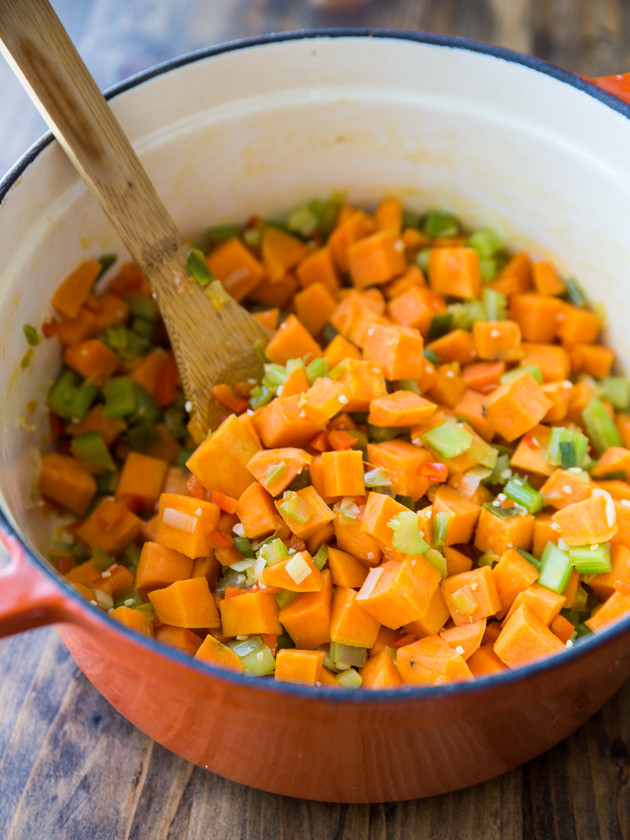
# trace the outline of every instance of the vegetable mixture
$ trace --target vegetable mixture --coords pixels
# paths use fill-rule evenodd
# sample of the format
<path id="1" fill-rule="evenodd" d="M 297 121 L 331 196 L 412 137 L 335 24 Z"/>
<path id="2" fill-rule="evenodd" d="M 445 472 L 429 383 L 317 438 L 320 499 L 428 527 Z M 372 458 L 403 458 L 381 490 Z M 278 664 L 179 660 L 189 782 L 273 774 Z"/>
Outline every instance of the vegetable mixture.
<path id="1" fill-rule="evenodd" d="M 111 259 L 87 260 L 64 281 L 51 300 L 57 317 L 42 324 L 45 337 L 55 336 L 63 348 L 64 368 L 47 395 L 55 451 L 43 455 L 38 487 L 49 505 L 74 514 L 50 553 L 55 566 L 86 599 L 129 627 L 209 663 L 244 673 L 319 686 L 371 689 L 466 680 L 495 674 L 560 652 L 630 611 L 630 381 L 613 373 L 614 351 L 597 343 L 604 313 L 590 307 L 576 281 L 561 277 L 550 263 L 507 252 L 504 243 L 488 228 L 464 233 L 458 219 L 446 212 L 406 213 L 396 199 L 385 199 L 371 214 L 335 198 L 298 207 L 283 224 L 255 219 L 209 230 L 205 250 L 211 275 L 271 330 L 262 381 L 215 385 L 214 395 L 226 409 L 223 423 L 195 449 L 175 362 L 157 307 L 138 268 L 126 263 L 99 294 L 93 286 Z M 28 344 L 37 345 L 39 333 L 25 326 Z M 208 283 L 204 261 L 198 280 Z"/>

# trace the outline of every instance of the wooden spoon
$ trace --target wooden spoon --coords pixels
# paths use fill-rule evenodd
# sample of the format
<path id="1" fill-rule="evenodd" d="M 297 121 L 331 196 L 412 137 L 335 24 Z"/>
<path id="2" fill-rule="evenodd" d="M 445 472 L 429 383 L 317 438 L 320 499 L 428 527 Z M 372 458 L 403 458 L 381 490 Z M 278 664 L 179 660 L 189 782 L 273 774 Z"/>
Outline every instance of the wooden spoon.
<path id="1" fill-rule="evenodd" d="M 212 386 L 223 381 L 230 384 L 262 375 L 262 362 L 253 345 L 268 342 L 269 332 L 227 294 L 218 309 L 185 266 L 191 250 L 167 211 L 110 108 L 47 0 L 0 0 L 0 49 L 69 157 L 100 204 L 149 283 L 166 326 L 176 358 L 186 398 L 191 403 L 191 433 L 199 443 L 218 422 L 223 409 L 211 395 Z"/>

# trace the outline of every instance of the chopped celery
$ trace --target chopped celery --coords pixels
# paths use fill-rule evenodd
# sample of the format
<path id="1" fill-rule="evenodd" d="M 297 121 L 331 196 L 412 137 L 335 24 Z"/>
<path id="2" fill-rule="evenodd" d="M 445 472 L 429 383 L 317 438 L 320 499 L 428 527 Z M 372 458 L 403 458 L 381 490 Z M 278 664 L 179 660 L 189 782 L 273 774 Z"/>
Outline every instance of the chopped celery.
<path id="1" fill-rule="evenodd" d="M 433 524 L 433 543 L 436 548 L 444 546 L 446 540 L 449 527 L 453 515 L 447 511 L 441 511 L 443 512 L 434 513 L 432 518 Z"/>
<path id="2" fill-rule="evenodd" d="M 108 569 L 116 562 L 115 557 L 97 546 L 92 549 L 92 557 L 94 564 L 99 570 L 104 571 Z"/>
<path id="3" fill-rule="evenodd" d="M 187 462 L 193 454 L 195 450 L 194 448 L 182 448 L 179 453 L 177 457 L 177 466 L 181 467 L 185 467 Z"/>
<path id="4" fill-rule="evenodd" d="M 497 504 L 491 503 L 485 503 L 483 506 L 486 510 L 494 515 L 498 518 L 504 520 L 513 518 L 521 515 L 521 510 L 517 506 L 510 508 L 502 508 L 498 502 Z"/>
<path id="5" fill-rule="evenodd" d="M 230 299 L 230 297 L 219 280 L 212 280 L 204 289 L 204 293 L 209 299 L 213 307 L 216 311 L 220 311 Z M 257 339 L 252 346 L 254 353 L 258 355 L 258 348 L 260 348 L 260 353 L 264 356 L 264 351 L 260 346 L 261 343 Z"/>
<path id="6" fill-rule="evenodd" d="M 539 512 L 544 506 L 544 497 L 523 479 L 516 477 L 510 479 L 506 484 L 503 491 L 507 497 L 526 509 L 528 513 L 534 514 Z"/>
<path id="7" fill-rule="evenodd" d="M 583 308 L 588 307 L 589 303 L 587 298 L 581 287 L 574 278 L 565 278 L 566 296 L 573 305 Z"/>
<path id="8" fill-rule="evenodd" d="M 286 463 L 283 461 L 268 467 L 265 479 L 265 483 L 268 485 L 274 484 L 276 482 L 281 481 L 285 478 L 287 471 Z"/>
<path id="9" fill-rule="evenodd" d="M 340 672 L 336 677 L 337 682 L 344 688 L 351 689 L 357 689 L 361 687 L 363 681 L 361 676 L 357 671 L 352 668 Z"/>
<path id="10" fill-rule="evenodd" d="M 238 572 L 242 572 L 246 571 L 251 568 L 254 564 L 254 557 L 248 557 L 230 564 L 229 567 L 233 570 Z"/>
<path id="11" fill-rule="evenodd" d="M 473 440 L 472 435 L 460 426 L 452 423 L 445 423 L 428 430 L 422 435 L 422 439 L 425 444 L 435 451 L 443 458 L 448 460 L 461 454 L 469 449 Z"/>
<path id="12" fill-rule="evenodd" d="M 283 632 L 277 636 L 276 643 L 276 652 L 282 649 L 286 649 L 295 648 L 295 644 L 285 629 Z M 288 595 L 297 596 L 298 593 L 291 593 L 283 591 L 277 595 L 281 595 L 284 594 Z M 293 601 L 293 598 L 289 599 Z"/>
<path id="13" fill-rule="evenodd" d="M 136 543 L 132 543 L 126 547 L 123 553 L 123 563 L 131 570 L 135 572 L 138 565 L 141 553 L 141 547 Z"/>
<path id="14" fill-rule="evenodd" d="M 237 550 L 245 557 L 249 557 L 254 555 L 254 551 L 252 547 L 251 543 L 249 539 L 245 537 L 235 536 L 234 539 L 234 545 Z"/>
<path id="15" fill-rule="evenodd" d="M 396 495 L 395 500 L 406 507 L 411 511 L 415 511 L 415 504 L 412 498 L 408 496 Z"/>
<path id="16" fill-rule="evenodd" d="M 488 228 L 480 228 L 472 233 L 468 240 L 468 245 L 476 250 L 481 258 L 489 258 L 502 251 L 505 247 L 505 243 L 497 233 Z"/>
<path id="17" fill-rule="evenodd" d="M 439 551 L 433 548 L 430 548 L 425 552 L 424 557 L 440 572 L 442 580 L 446 578 L 448 574 L 447 562 L 445 556 Z"/>
<path id="18" fill-rule="evenodd" d="M 327 323 L 323 329 L 323 337 L 326 343 L 329 343 L 339 334 L 337 329 L 330 323 Z"/>
<path id="19" fill-rule="evenodd" d="M 439 313 L 433 316 L 429 329 L 427 337 L 427 341 L 431 342 L 447 334 L 451 328 L 453 318 L 452 313 L 447 311 L 443 313 Z"/>
<path id="20" fill-rule="evenodd" d="M 614 446 L 623 447 L 623 442 L 613 420 L 608 413 L 604 405 L 599 398 L 593 397 L 584 409 L 582 413 L 583 418 L 588 434 L 592 441 L 596 451 L 601 456 L 609 447 Z"/>
<path id="21" fill-rule="evenodd" d="M 270 649 L 262 640 L 260 636 L 253 635 L 244 640 L 229 641 L 225 645 L 237 654 L 247 673 L 257 676 L 263 676 L 273 673 L 275 669 L 275 660 Z"/>
<path id="22" fill-rule="evenodd" d="M 264 365 L 264 375 L 261 383 L 270 389 L 283 385 L 287 378 L 287 371 L 282 365 L 269 363 Z"/>
<path id="23" fill-rule="evenodd" d="M 98 337 L 104 343 L 124 361 L 130 362 L 135 360 L 148 351 L 149 345 L 149 341 L 142 337 L 126 326 L 120 325 L 106 328 Z"/>
<path id="24" fill-rule="evenodd" d="M 496 278 L 503 261 L 496 256 L 492 257 L 480 258 L 479 262 L 479 266 L 481 278 L 484 283 L 492 283 Z"/>
<path id="25" fill-rule="evenodd" d="M 491 472 L 480 480 L 485 484 L 483 485 L 496 485 L 505 484 L 512 474 L 510 466 L 510 457 L 508 454 L 499 452 L 498 447 L 492 447 L 498 452 L 495 464 Z"/>
<path id="26" fill-rule="evenodd" d="M 485 566 L 489 566 L 491 567 L 497 563 L 501 560 L 500 556 L 490 551 L 486 551 L 481 555 L 477 561 L 477 565 L 480 567 Z"/>
<path id="27" fill-rule="evenodd" d="M 141 422 L 128 427 L 123 437 L 133 451 L 143 451 L 145 448 L 159 443 L 160 438 L 154 424 L 149 422 Z"/>
<path id="28" fill-rule="evenodd" d="M 610 544 L 605 543 L 597 545 L 591 545 L 571 547 L 568 552 L 575 568 L 579 573 L 587 575 L 604 574 L 612 571 L 612 564 L 610 556 Z"/>
<path id="29" fill-rule="evenodd" d="M 314 565 L 321 571 L 325 565 L 327 561 L 328 557 L 328 546 L 326 543 L 322 543 L 315 554 L 312 558 Z"/>
<path id="30" fill-rule="evenodd" d="M 573 566 L 570 555 L 561 549 L 554 542 L 548 542 L 546 545 L 541 557 L 541 565 L 538 583 L 559 594 L 563 593 L 571 573 Z"/>
<path id="31" fill-rule="evenodd" d="M 356 647 L 335 642 L 331 642 L 328 656 L 332 663 L 338 668 L 356 667 L 360 667 L 366 664 L 368 656 L 368 648 Z"/>
<path id="32" fill-rule="evenodd" d="M 98 472 L 93 475 L 97 488 L 97 493 L 100 495 L 109 495 L 115 493 L 120 477 L 120 472 L 114 469 L 103 472 Z"/>
<path id="33" fill-rule="evenodd" d="M 616 411 L 626 411 L 630 403 L 630 381 L 627 377 L 619 376 L 611 376 L 601 380 L 600 385 L 602 389 L 601 397 L 610 403 Z"/>
<path id="34" fill-rule="evenodd" d="M 155 301 L 152 297 L 148 297 L 136 291 L 131 290 L 125 294 L 124 299 L 128 305 L 131 315 L 141 318 L 148 321 L 156 321 L 159 317 L 159 310 Z"/>
<path id="35" fill-rule="evenodd" d="M 400 390 L 410 391 L 415 394 L 419 396 L 420 394 L 420 388 L 417 380 L 408 379 L 398 380 L 398 386 Z"/>
<path id="36" fill-rule="evenodd" d="M 136 609 L 144 603 L 136 590 L 132 592 L 124 595 L 114 602 L 114 607 L 126 606 L 133 609 Z"/>
<path id="37" fill-rule="evenodd" d="M 593 632 L 586 623 L 581 623 L 576 626 L 576 641 L 584 637 L 589 635 Z"/>
<path id="38" fill-rule="evenodd" d="M 371 424 L 367 424 L 367 432 L 370 441 L 378 443 L 392 440 L 404 433 L 405 429 L 402 427 L 394 427 L 376 426 Z"/>
<path id="39" fill-rule="evenodd" d="M 253 410 L 260 408 L 269 403 L 274 395 L 265 385 L 257 385 L 250 391 L 250 405 Z"/>
<path id="40" fill-rule="evenodd" d="M 434 350 L 430 348 L 425 347 L 423 351 L 424 358 L 432 364 L 437 366 L 440 362 L 440 357 L 438 353 Z"/>
<path id="41" fill-rule="evenodd" d="M 348 434 L 355 438 L 356 442 L 351 448 L 360 450 L 366 453 L 368 444 L 370 442 L 366 433 L 360 430 L 356 429 L 349 429 Z"/>
<path id="42" fill-rule="evenodd" d="M 101 265 L 101 270 L 99 274 L 96 279 L 97 281 L 103 275 L 105 271 L 115 263 L 117 259 L 116 255 L 108 253 L 101 255 L 98 259 L 98 261 Z"/>
<path id="43" fill-rule="evenodd" d="M 476 300 L 466 301 L 466 302 L 450 304 L 448 310 L 452 316 L 452 328 L 459 329 L 469 330 L 476 321 L 482 321 L 487 320 L 487 315 L 484 307 L 481 301 Z"/>
<path id="44" fill-rule="evenodd" d="M 308 504 L 294 491 L 285 491 L 282 500 L 279 505 L 280 511 L 289 519 L 299 524 L 306 522 L 311 517 L 311 510 Z"/>
<path id="45" fill-rule="evenodd" d="M 487 287 L 483 289 L 482 298 L 482 302 L 487 316 L 487 320 L 494 321 L 505 320 L 507 317 L 507 298 L 503 293 Z"/>
<path id="46" fill-rule="evenodd" d="M 529 552 L 521 548 L 517 547 L 516 550 L 535 568 L 539 570 L 541 566 L 541 561 Z"/>
<path id="47" fill-rule="evenodd" d="M 180 409 L 174 405 L 170 405 L 164 409 L 163 422 L 175 438 L 181 442 L 188 437 L 188 431 L 186 427 L 186 417 L 184 409 Z"/>
<path id="48" fill-rule="evenodd" d="M 242 239 L 247 246 L 251 248 L 256 248 L 260 246 L 262 241 L 262 228 L 258 226 L 256 227 L 248 227 L 243 230 L 242 235 Z"/>
<path id="49" fill-rule="evenodd" d="M 151 396 L 139 385 L 135 383 L 134 384 L 136 394 L 135 407 L 128 417 L 129 422 L 135 424 L 145 423 L 151 425 L 158 423 L 162 418 L 162 411 L 155 403 Z"/>
<path id="50" fill-rule="evenodd" d="M 288 230 L 304 238 L 310 237 L 318 228 L 318 219 L 315 213 L 307 207 L 299 207 L 292 212 L 288 217 L 286 223 Z"/>
<path id="51" fill-rule="evenodd" d="M 25 335 L 27 341 L 30 346 L 33 347 L 37 346 L 40 342 L 40 338 L 37 330 L 33 327 L 27 324 L 23 325 L 23 331 Z"/>
<path id="52" fill-rule="evenodd" d="M 315 359 L 306 366 L 306 373 L 309 383 L 312 385 L 317 378 L 324 377 L 328 374 L 328 365 L 325 358 L 321 357 Z"/>
<path id="53" fill-rule="evenodd" d="M 185 263 L 186 267 L 196 282 L 203 287 L 207 286 L 215 279 L 209 267 L 203 252 L 197 249 L 191 249 L 188 254 Z"/>
<path id="54" fill-rule="evenodd" d="M 415 262 L 418 267 L 425 273 L 428 271 L 429 261 L 431 250 L 430 248 L 424 248 L 419 250 L 415 257 Z"/>
<path id="55" fill-rule="evenodd" d="M 293 479 L 286 490 L 295 491 L 299 490 L 311 484 L 311 480 L 309 467 L 307 466 L 302 469 L 300 473 Z"/>
<path id="56" fill-rule="evenodd" d="M 523 372 L 528 372 L 539 384 L 543 384 L 543 377 L 540 368 L 535 365 L 526 365 L 515 368 L 503 374 L 500 379 L 501 384 L 504 384 Z"/>
<path id="57" fill-rule="evenodd" d="M 562 427 L 552 427 L 546 454 L 546 461 L 551 464 L 565 469 L 581 467 L 588 450 L 588 438 L 579 431 Z"/>
<path id="58" fill-rule="evenodd" d="M 281 590 L 275 594 L 275 600 L 277 605 L 280 610 L 287 606 L 297 597 L 298 593 L 287 590 Z"/>
<path id="59" fill-rule="evenodd" d="M 134 317 L 131 326 L 131 330 L 141 338 L 151 341 L 154 337 L 156 329 L 156 322 L 145 319 L 136 317 Z"/>
<path id="60" fill-rule="evenodd" d="M 260 553 L 265 560 L 267 566 L 270 566 L 282 560 L 286 559 L 289 555 L 288 549 L 285 543 L 280 538 L 275 538 L 260 547 Z"/>
<path id="61" fill-rule="evenodd" d="M 473 438 L 471 446 L 471 453 L 475 458 L 478 464 L 485 468 L 494 470 L 499 457 L 497 449 L 483 440 L 478 438 Z"/>
<path id="62" fill-rule="evenodd" d="M 87 466 L 109 470 L 114 470 L 116 467 L 109 450 L 103 438 L 99 432 L 95 431 L 91 431 L 73 437 L 71 445 L 71 449 L 76 458 Z"/>
<path id="63" fill-rule="evenodd" d="M 344 497 L 336 506 L 341 515 L 342 519 L 352 521 L 357 520 L 360 513 L 360 509 L 352 497 Z"/>
<path id="64" fill-rule="evenodd" d="M 402 511 L 390 520 L 388 525 L 394 532 L 392 540 L 393 547 L 397 550 L 408 555 L 415 555 L 424 554 L 429 548 L 429 546 L 420 533 L 418 515 L 412 511 Z"/>
<path id="65" fill-rule="evenodd" d="M 297 358 L 295 359 L 289 359 L 286 363 L 285 368 L 287 375 L 289 375 L 299 368 L 303 368 L 305 367 L 304 363 L 301 359 Z"/>
<path id="66" fill-rule="evenodd" d="M 98 394 L 98 387 L 80 382 L 78 375 L 71 370 L 65 369 L 49 390 L 47 397 L 47 405 L 51 411 L 66 420 L 82 420 Z"/>
<path id="67" fill-rule="evenodd" d="M 460 223 L 457 217 L 450 213 L 439 211 L 430 211 L 421 216 L 421 230 L 428 236 L 435 238 L 439 238 L 456 236 L 460 231 Z"/>
<path id="68" fill-rule="evenodd" d="M 343 202 L 343 195 L 339 193 L 334 193 L 328 200 L 314 199 L 309 200 L 307 204 L 307 209 L 313 213 L 317 219 L 319 232 L 325 235 L 329 234 L 333 229 L 336 223 L 340 208 Z"/>
<path id="69" fill-rule="evenodd" d="M 364 482 L 367 487 L 391 487 L 391 480 L 388 474 L 381 468 L 375 468 L 364 473 Z"/>
<path id="70" fill-rule="evenodd" d="M 206 230 L 204 234 L 204 237 L 209 248 L 233 238 L 238 237 L 240 234 L 241 230 L 239 226 L 234 224 L 223 224 L 214 226 Z"/>

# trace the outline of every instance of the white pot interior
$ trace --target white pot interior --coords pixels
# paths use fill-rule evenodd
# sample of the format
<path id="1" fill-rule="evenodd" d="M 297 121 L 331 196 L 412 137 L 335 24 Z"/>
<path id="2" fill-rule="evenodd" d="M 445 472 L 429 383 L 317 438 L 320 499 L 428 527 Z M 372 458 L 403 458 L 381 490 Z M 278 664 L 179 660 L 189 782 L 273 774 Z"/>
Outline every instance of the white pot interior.
<path id="1" fill-rule="evenodd" d="M 625 290 L 630 256 L 627 221 L 630 217 L 630 123 L 626 116 L 564 80 L 517 61 L 464 47 L 398 39 L 359 37 L 313 37 L 266 43 L 199 59 L 151 79 L 115 97 L 112 105 L 179 226 L 191 236 L 209 225 L 259 214 L 271 217 L 310 197 L 344 191 L 349 201 L 372 206 L 384 195 L 400 196 L 410 209 L 445 208 L 458 213 L 466 224 L 494 226 L 514 246 L 554 260 L 561 272 L 577 277 L 594 300 L 605 301 L 610 320 L 609 337 L 622 362 L 630 359 L 630 297 Z M 53 290 L 81 260 L 110 251 L 124 254 L 120 243 L 57 144 L 51 144 L 27 167 L 0 205 L 0 252 L 3 256 L 0 304 L 2 402 L 0 406 L 0 492 L 10 515 L 38 549 L 44 550 L 48 536 L 36 503 L 37 450 L 48 442 L 44 397 L 61 359 L 54 340 L 40 344 L 28 369 L 19 369 L 27 346 L 21 325 L 41 326 Z M 32 416 L 25 409 L 33 399 L 38 405 Z"/>

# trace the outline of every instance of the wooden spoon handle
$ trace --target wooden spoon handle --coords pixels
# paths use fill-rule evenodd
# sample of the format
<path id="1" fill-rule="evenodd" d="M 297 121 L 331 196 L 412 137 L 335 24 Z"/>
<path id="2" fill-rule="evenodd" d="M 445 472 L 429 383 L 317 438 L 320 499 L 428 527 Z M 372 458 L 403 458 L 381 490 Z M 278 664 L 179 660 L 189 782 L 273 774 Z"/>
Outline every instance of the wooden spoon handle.
<path id="1" fill-rule="evenodd" d="M 0 4 L 0 48 L 65 151 L 97 198 L 115 229 L 141 267 L 148 267 L 163 255 L 178 250 L 183 244 L 182 237 L 159 197 L 114 115 L 47 0 L 3 0 Z M 152 208 L 147 216 L 146 207 Z"/>

